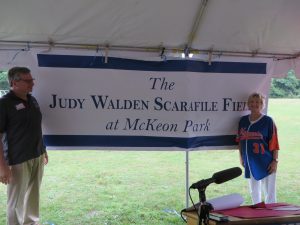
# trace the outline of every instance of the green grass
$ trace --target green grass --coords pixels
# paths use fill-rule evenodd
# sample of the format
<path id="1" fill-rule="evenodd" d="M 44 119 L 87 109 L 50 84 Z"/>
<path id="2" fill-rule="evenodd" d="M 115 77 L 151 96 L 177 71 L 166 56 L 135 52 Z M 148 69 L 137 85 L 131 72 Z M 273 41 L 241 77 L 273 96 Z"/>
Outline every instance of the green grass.
<path id="1" fill-rule="evenodd" d="M 98 151 L 49 151 L 50 161 L 45 171 L 41 194 L 41 217 L 43 222 L 51 221 L 58 225 L 125 225 L 129 224 L 162 225 L 181 225 L 186 224 L 172 210 L 179 212 L 185 207 L 185 152 L 152 152 Z M 298 163 L 300 156 L 299 148 L 300 144 L 300 99 L 271 99 L 269 105 L 269 113 L 277 123 L 281 148 L 279 158 L 278 178 L 277 189 L 279 201 L 292 203 L 300 205 L 300 185 Z M 190 152 L 190 183 L 209 177 L 215 172 L 239 165 L 238 154 L 234 149 L 227 151 L 200 151 Z M 250 204 L 247 181 L 241 176 L 231 181 L 220 185 L 213 184 L 208 187 L 206 193 L 208 199 L 235 192 L 245 196 L 245 204 Z M 5 225 L 6 190 L 4 185 L 0 185 L 0 224 Z M 198 201 L 198 195 L 197 191 L 192 191 L 193 200 Z"/>

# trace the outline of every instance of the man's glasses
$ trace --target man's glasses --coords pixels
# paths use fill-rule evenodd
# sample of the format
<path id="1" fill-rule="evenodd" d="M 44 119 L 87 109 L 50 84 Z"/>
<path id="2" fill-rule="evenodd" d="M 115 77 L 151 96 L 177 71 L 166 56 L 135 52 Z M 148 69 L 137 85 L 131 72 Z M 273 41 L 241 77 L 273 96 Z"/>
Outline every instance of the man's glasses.
<path id="1" fill-rule="evenodd" d="M 16 81 L 23 81 L 27 83 L 28 84 L 29 84 L 33 83 L 35 79 L 19 79 Z"/>

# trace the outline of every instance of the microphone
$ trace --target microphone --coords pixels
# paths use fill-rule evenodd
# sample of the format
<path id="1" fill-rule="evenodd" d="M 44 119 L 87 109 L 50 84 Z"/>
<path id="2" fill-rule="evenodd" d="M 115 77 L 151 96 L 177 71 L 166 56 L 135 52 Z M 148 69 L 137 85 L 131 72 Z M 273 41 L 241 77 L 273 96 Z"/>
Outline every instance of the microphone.
<path id="1" fill-rule="evenodd" d="M 220 184 L 235 178 L 241 175 L 242 174 L 242 170 L 238 167 L 232 167 L 234 168 L 227 169 L 216 173 L 211 176 L 215 179 L 215 183 L 217 184 Z"/>
<path id="2" fill-rule="evenodd" d="M 194 189 L 198 189 L 207 187 L 209 184 L 213 183 L 220 184 L 235 178 L 241 175 L 242 174 L 242 170 L 238 167 L 234 167 L 229 169 L 223 170 L 213 174 L 214 175 L 210 178 L 201 180 L 191 185 L 190 188 Z"/>

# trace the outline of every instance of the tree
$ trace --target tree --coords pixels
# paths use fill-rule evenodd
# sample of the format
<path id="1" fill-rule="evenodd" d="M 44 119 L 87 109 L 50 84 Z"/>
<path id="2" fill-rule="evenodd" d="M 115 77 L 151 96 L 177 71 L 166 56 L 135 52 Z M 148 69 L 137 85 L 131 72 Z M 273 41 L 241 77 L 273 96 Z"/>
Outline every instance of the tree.
<path id="1" fill-rule="evenodd" d="M 7 79 L 7 71 L 1 71 L 0 69 L 0 89 L 3 90 L 7 90 L 9 89 L 9 85 Z"/>
<path id="2" fill-rule="evenodd" d="M 271 83 L 270 96 L 272 98 L 299 98 L 300 96 L 300 80 L 296 78 L 294 70 L 290 70 L 288 73 L 286 78 L 282 78 L 278 79 L 273 78 Z"/>

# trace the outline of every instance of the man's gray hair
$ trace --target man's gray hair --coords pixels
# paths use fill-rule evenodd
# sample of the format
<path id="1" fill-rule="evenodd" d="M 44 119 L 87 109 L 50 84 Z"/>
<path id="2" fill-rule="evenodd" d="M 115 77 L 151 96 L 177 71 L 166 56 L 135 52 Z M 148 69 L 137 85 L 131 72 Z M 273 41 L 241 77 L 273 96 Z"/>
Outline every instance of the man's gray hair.
<path id="1" fill-rule="evenodd" d="M 20 80 L 21 79 L 20 74 L 27 74 L 31 72 L 27 67 L 15 67 L 11 68 L 8 72 L 8 81 L 10 86 L 12 86 L 12 81 L 16 80 Z"/>

